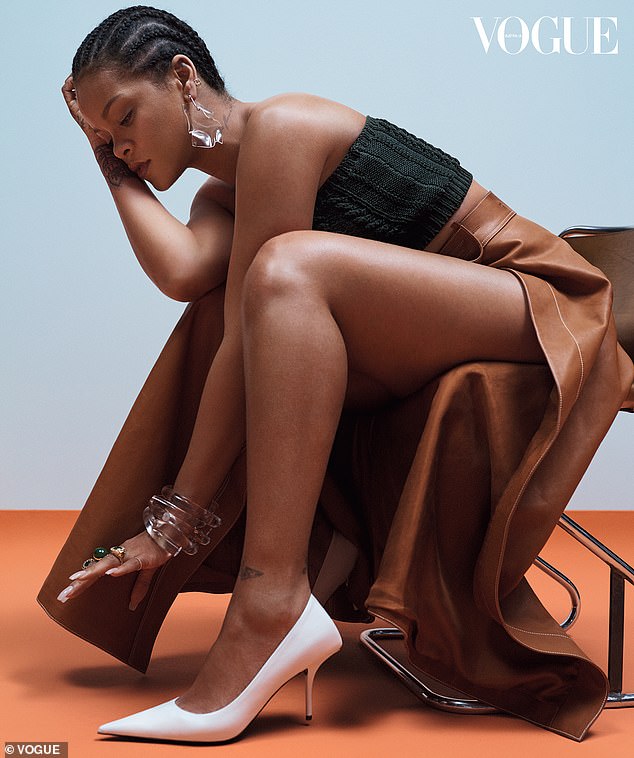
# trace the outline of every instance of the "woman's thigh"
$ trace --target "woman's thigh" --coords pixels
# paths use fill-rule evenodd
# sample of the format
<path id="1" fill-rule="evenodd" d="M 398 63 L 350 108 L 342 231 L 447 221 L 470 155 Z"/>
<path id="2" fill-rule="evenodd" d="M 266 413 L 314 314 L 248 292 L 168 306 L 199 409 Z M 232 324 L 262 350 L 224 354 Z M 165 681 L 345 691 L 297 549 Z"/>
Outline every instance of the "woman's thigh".
<path id="1" fill-rule="evenodd" d="M 403 397 L 415 391 L 432 378 L 458 364 L 476 360 L 541 362 L 545 360 L 533 327 L 526 298 L 520 280 L 511 272 L 432 253 L 349 236 L 325 232 L 301 231 L 284 234 L 269 241 L 258 253 L 250 271 L 251 283 L 263 286 L 270 296 L 286 291 L 301 292 L 301 302 L 318 301 L 327 305 L 342 334 L 347 350 L 349 370 L 361 389 L 378 384 L 397 397 Z"/>

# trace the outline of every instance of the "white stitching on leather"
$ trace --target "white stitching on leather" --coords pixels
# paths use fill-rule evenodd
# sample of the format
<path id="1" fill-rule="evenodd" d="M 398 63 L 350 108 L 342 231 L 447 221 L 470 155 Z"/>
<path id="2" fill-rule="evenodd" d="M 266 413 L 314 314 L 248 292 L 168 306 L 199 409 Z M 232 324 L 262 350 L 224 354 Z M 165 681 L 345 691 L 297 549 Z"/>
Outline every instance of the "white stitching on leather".
<path id="1" fill-rule="evenodd" d="M 566 639 L 570 639 L 567 635 L 563 635 L 552 633 L 529 632 L 528 630 L 524 630 L 509 624 L 505 624 L 510 628 L 530 634 L 543 634 L 547 636 L 554 636 Z M 605 701 L 604 701 L 590 720 L 588 727 L 589 728 L 596 719 L 599 714 L 604 709 Z M 532 648 L 542 653 L 553 654 L 553 652 L 548 650 L 543 650 L 536 647 Z M 567 654 L 582 661 L 586 660 L 584 658 L 576 654 Z M 554 730 L 572 737 L 572 734 L 563 730 L 554 729 Z M 558 715 L 561 705 L 560 708 L 554 718 Z M 552 726 L 552 721 L 548 723 Z"/>
<path id="2" fill-rule="evenodd" d="M 545 281 L 550 290 L 556 305 L 559 317 L 562 323 L 575 343 L 577 348 L 581 365 L 581 373 L 575 399 L 575 403 L 578 398 L 583 384 L 584 374 L 584 364 L 582 352 L 579 344 L 576 338 L 569 328 L 562 316 L 556 296 L 553 288 L 549 282 Z"/>
<path id="3" fill-rule="evenodd" d="M 584 374 L 584 367 L 583 356 L 578 341 L 571 331 L 563 318 L 553 287 L 545 280 L 543 280 L 549 288 L 557 309 L 560 320 L 574 341 L 578 351 L 581 367 L 581 371 L 580 378 L 575 398 L 575 403 L 579 396 L 583 382 Z M 534 472 L 550 449 L 550 446 L 535 463 L 523 485 L 512 507 L 510 515 L 514 514 L 518 503 L 522 496 Z M 504 535 L 503 548 L 498 564 L 498 569 L 496 575 L 496 583 L 499 583 L 502 566 L 502 557 L 506 542 L 510 525 L 511 518 L 509 518 L 506 523 Z M 562 406 L 562 399 L 560 395 L 559 402 L 559 415 L 561 414 Z M 532 632 L 516 627 L 511 627 L 530 634 Z M 489 606 L 489 613 L 493 610 Z M 556 432 L 559 433 L 559 424 Z M 530 307 L 530 297 L 529 299 L 529 309 Z M 522 282 L 523 280 L 519 277 Z"/>
<path id="4" fill-rule="evenodd" d="M 518 503 L 522 497 L 535 471 L 549 451 L 553 443 L 551 443 L 534 464 L 523 483 L 511 509 L 505 525 L 501 548 L 498 558 L 495 581 L 497 587 L 499 584 L 504 554 L 506 547 L 511 520 L 517 508 Z M 559 391 L 558 396 L 558 414 L 557 418 L 556 435 L 558 435 L 561 427 L 560 422 L 563 404 L 561 393 Z M 509 269 L 519 280 L 527 295 L 526 289 L 526 285 L 520 273 Z M 485 604 L 491 615 L 495 617 L 495 609 L 491 607 L 487 598 L 485 595 Z M 526 297 L 532 320 L 534 315 L 530 297 Z"/>
<path id="5" fill-rule="evenodd" d="M 483 249 L 493 237 L 501 231 L 501 230 L 512 217 L 516 215 L 516 212 L 511 209 L 507 215 L 493 231 L 483 240 L 481 242 Z"/>
<path id="6" fill-rule="evenodd" d="M 570 638 L 568 635 L 555 633 L 549 633 L 526 630 L 504 622 L 505 626 L 527 634 L 547 636 L 557 637 L 569 640 Z M 546 652 L 545 650 L 540 652 Z"/>
<path id="7" fill-rule="evenodd" d="M 581 374 L 575 398 L 575 403 L 578 398 L 583 384 L 584 372 L 584 362 L 580 345 L 563 318 L 553 287 L 546 281 L 555 302 L 560 320 L 574 341 L 578 351 L 581 367 Z M 550 444 L 534 465 L 524 482 L 510 512 L 510 517 L 514 514 L 518 503 L 523 495 L 527 486 L 531 479 L 535 470 L 549 451 L 551 446 Z M 496 577 L 496 585 L 499 585 L 500 576 L 502 567 L 502 558 L 507 541 L 511 518 L 508 518 L 505 526 L 502 549 L 498 563 Z M 565 639 L 570 639 L 569 635 L 553 633 L 543 633 L 526 630 L 504 622 L 504 626 L 526 634 L 550 636 Z M 605 706 L 605 700 L 590 720 L 590 725 L 594 722 Z M 545 654 L 553 654 L 552 650 L 545 650 L 532 645 L 532 649 Z M 564 730 L 554 728 L 552 730 L 571 737 L 576 736 Z M 559 419 L 561 415 L 563 402 L 560 392 L 559 401 Z M 574 654 L 567 654 L 580 660 L 584 660 L 581 656 Z M 556 431 L 559 435 L 560 425 L 558 420 Z M 532 305 L 529 297 L 529 307 L 532 316 Z M 494 610 L 489 607 L 487 598 L 486 604 L 490 613 Z M 519 276 L 520 281 L 524 284 L 523 279 Z"/>

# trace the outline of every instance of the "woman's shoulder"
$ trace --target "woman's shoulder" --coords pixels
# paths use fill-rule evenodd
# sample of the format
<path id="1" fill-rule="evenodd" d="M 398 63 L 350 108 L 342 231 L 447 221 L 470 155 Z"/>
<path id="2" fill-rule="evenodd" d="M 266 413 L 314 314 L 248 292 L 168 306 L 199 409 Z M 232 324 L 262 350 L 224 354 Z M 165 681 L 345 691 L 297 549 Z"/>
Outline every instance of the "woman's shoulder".
<path id="1" fill-rule="evenodd" d="M 364 115 L 352 108 L 342 103 L 316 95 L 302 92 L 290 92 L 275 95 L 266 99 L 253 104 L 251 116 L 249 120 L 260 121 L 264 120 L 272 125 L 306 127 L 311 125 L 322 128 L 335 126 L 346 123 L 358 123 L 364 120 Z"/>
<path id="2" fill-rule="evenodd" d="M 338 102 L 307 93 L 294 92 L 276 95 L 252 105 L 242 141 L 256 142 L 255 154 L 265 147 L 263 141 L 268 141 L 274 145 L 280 140 L 293 144 L 294 149 L 305 149 L 313 158 L 316 164 L 316 175 L 322 174 L 320 184 L 339 162 L 364 125 L 365 115 Z M 200 205 L 206 206 L 211 202 L 233 213 L 235 206 L 235 188 L 211 175 L 199 189 L 194 199 L 192 207 Z"/>
<path id="3" fill-rule="evenodd" d="M 364 114 L 344 104 L 313 94 L 298 92 L 290 92 L 276 95 L 254 104 L 244 134 L 245 139 L 278 141 L 283 140 L 298 149 L 304 148 L 309 151 L 323 164 L 322 179 L 338 164 L 365 124 L 366 118 Z"/>

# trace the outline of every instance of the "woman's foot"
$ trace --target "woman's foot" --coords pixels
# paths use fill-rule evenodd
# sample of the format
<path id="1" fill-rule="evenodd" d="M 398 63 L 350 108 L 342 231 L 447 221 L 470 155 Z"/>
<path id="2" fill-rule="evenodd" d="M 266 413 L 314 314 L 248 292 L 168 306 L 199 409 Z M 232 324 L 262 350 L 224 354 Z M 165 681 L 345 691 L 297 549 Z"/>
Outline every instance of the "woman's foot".
<path id="1" fill-rule="evenodd" d="M 219 709 L 231 702 L 246 688 L 301 615 L 311 594 L 309 585 L 305 575 L 290 587 L 271 580 L 256 569 L 246 566 L 241 569 L 219 636 L 211 648 L 192 686 L 175 701 L 178 707 L 193 713 L 208 713 Z"/>
<path id="2" fill-rule="evenodd" d="M 341 648 L 342 640 L 335 624 L 313 595 L 309 595 L 303 611 L 280 643 L 254 676 L 232 701 L 214 710 L 200 713 L 186 710 L 178 705 L 175 698 L 145 710 L 100 726 L 97 731 L 101 734 L 194 742 L 225 742 L 239 736 L 258 714 L 275 693 L 287 682 L 302 671 L 306 672 L 305 687 L 306 720 L 312 719 L 312 687 L 317 670 L 327 659 Z M 206 694 L 194 700 L 199 704 L 205 702 L 207 707 L 226 699 Z M 224 681 L 230 692 L 241 690 L 235 675 Z M 246 663 L 246 669 L 255 669 L 254 660 L 259 654 Z M 218 666 L 219 676 L 226 676 L 226 667 Z M 226 626 L 227 631 L 233 622 L 229 621 Z M 227 654 L 229 646 L 220 652 Z"/>
<path id="3" fill-rule="evenodd" d="M 358 556 L 358 549 L 337 530 L 333 530 L 330 544 L 312 588 L 312 593 L 323 607 L 333 593 L 346 581 L 354 567 Z"/>

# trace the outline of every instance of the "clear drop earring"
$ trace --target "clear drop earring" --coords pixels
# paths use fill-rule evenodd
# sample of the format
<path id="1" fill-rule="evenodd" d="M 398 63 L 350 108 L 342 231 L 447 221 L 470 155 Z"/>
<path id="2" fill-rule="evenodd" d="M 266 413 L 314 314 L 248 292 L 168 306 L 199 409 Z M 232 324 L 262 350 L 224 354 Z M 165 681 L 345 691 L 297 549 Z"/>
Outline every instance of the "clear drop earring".
<path id="1" fill-rule="evenodd" d="M 192 146 L 202 148 L 212 148 L 217 144 L 223 144 L 222 126 L 218 120 L 213 116 L 213 112 L 200 105 L 190 94 L 188 97 L 195 110 L 190 115 L 188 106 L 184 103 L 183 108 L 187 122 L 188 132 L 190 134 Z M 209 123 L 214 122 L 218 125 L 213 136 L 206 130 L 210 129 L 213 130 L 213 123 Z"/>

